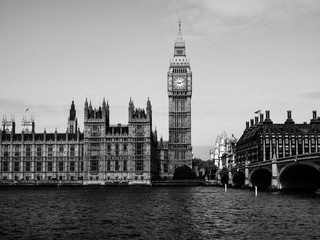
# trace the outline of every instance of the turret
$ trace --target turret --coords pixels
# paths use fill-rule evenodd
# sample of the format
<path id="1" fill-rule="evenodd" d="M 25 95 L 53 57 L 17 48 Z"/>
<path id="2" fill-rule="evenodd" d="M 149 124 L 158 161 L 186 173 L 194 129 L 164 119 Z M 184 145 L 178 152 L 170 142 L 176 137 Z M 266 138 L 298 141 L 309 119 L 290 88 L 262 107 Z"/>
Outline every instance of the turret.
<path id="1" fill-rule="evenodd" d="M 128 110 L 128 121 L 130 122 L 133 117 L 134 109 L 134 104 L 131 98 L 130 96 L 130 98 Z"/>
<path id="2" fill-rule="evenodd" d="M 84 121 L 87 121 L 88 119 L 88 104 L 87 97 L 85 101 L 84 112 Z"/>
<path id="3" fill-rule="evenodd" d="M 74 101 L 72 101 L 71 108 L 70 109 L 69 120 L 75 120 L 76 116 L 76 113 Z"/>
<path id="4" fill-rule="evenodd" d="M 109 126 L 109 106 L 107 102 L 106 104 L 105 98 L 103 98 L 102 107 L 102 120 L 103 118 L 106 122 L 106 130 Z"/>
<path id="5" fill-rule="evenodd" d="M 151 123 L 152 121 L 152 108 L 151 103 L 148 97 L 146 111 L 147 112 L 147 116 L 150 120 Z"/>
<path id="6" fill-rule="evenodd" d="M 21 128 L 23 133 L 27 133 L 27 134 L 31 133 L 35 131 L 35 124 L 34 119 L 31 115 L 31 120 L 29 121 L 27 120 L 25 116 L 24 116 L 22 121 Z"/>
<path id="7" fill-rule="evenodd" d="M 2 124 L 3 128 L 3 132 L 5 132 L 7 134 L 14 134 L 15 132 L 15 121 L 13 116 L 11 117 L 11 121 L 8 121 L 6 117 L 4 115 L 3 117 Z"/>
<path id="8" fill-rule="evenodd" d="M 76 111 L 74 101 L 72 101 L 72 102 L 69 115 L 68 122 L 67 133 L 76 133 L 78 127 L 76 115 Z"/>

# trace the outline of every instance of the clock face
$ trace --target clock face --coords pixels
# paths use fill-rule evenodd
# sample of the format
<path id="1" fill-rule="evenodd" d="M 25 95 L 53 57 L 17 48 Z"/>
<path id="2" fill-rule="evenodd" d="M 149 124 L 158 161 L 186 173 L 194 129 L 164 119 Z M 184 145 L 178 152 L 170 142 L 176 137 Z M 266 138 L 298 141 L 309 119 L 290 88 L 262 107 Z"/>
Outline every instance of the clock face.
<path id="1" fill-rule="evenodd" d="M 182 89 L 185 89 L 186 85 L 186 80 L 184 78 L 180 77 L 176 77 L 174 80 L 174 88 L 176 89 L 180 89 L 178 90 Z"/>

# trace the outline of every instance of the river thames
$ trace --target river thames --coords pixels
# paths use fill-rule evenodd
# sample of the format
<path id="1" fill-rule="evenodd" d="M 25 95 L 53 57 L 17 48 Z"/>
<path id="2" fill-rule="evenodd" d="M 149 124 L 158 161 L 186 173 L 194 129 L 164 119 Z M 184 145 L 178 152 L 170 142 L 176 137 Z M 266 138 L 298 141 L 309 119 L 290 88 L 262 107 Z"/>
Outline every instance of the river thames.
<path id="1" fill-rule="evenodd" d="M 257 198 L 252 190 L 229 189 L 224 193 L 224 188 L 214 187 L 119 187 L 92 186 L 88 187 L 15 187 L 0 188 L 0 233 L 1 239 L 272 239 L 320 239 L 320 197 L 310 194 L 267 192 L 258 192 Z"/>

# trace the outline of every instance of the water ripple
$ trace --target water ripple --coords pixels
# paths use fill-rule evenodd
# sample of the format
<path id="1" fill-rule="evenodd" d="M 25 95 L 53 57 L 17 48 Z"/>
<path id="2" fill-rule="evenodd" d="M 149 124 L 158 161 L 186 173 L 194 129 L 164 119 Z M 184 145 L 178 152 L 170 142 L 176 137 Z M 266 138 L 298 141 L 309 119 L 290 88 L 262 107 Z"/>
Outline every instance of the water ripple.
<path id="1" fill-rule="evenodd" d="M 52 188 L 39 187 L 19 188 L 0 188 L 0 231 L 1 239 L 135 239 L 271 239 L 318 239 L 319 235 L 320 209 L 320 202 L 319 198 L 312 196 L 285 194 L 276 194 L 262 191 L 256 198 L 251 190 L 244 190 L 229 189 L 226 193 L 221 188 L 201 187 L 161 187 L 157 188 L 143 187 L 98 187 Z"/>

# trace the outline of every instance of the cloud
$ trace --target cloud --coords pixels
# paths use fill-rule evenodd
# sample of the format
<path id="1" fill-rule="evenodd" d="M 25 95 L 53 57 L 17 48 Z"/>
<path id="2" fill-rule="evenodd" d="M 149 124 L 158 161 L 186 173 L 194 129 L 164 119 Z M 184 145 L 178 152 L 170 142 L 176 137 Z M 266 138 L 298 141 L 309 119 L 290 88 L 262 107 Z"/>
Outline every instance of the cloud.
<path id="1" fill-rule="evenodd" d="M 310 92 L 302 94 L 303 99 L 304 98 L 311 99 L 320 99 L 320 92 Z"/>
<path id="2" fill-rule="evenodd" d="M 193 30 L 196 32 L 204 34 L 218 34 L 245 30 L 257 27 L 282 26 L 294 26 L 300 22 L 307 21 L 311 21 L 318 23 L 320 16 L 320 1 L 314 0 L 222 0 L 202 0 L 196 1 L 190 0 L 188 1 L 176 0 L 173 5 L 171 0 L 167 9 L 172 12 L 166 16 L 165 22 L 177 21 L 178 18 L 182 18 L 183 22 L 186 22 L 186 26 L 192 26 Z"/>
<path id="3" fill-rule="evenodd" d="M 4 98 L 0 98 L 0 113 L 3 115 L 8 115 L 23 114 L 26 110 L 28 107 L 28 103 L 20 99 L 14 99 Z"/>

